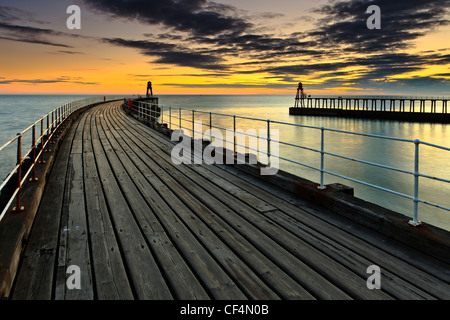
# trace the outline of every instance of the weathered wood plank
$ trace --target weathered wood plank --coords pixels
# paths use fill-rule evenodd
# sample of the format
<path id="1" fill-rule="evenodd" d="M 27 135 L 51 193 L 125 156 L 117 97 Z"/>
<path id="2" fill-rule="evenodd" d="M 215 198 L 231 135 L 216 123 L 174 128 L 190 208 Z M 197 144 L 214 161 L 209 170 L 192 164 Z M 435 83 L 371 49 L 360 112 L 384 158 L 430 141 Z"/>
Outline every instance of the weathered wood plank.
<path id="1" fill-rule="evenodd" d="M 142 230 L 159 261 L 161 268 L 166 275 L 178 299 L 186 299 L 190 300 L 195 299 L 209 299 L 208 295 L 187 265 L 184 259 L 176 249 L 167 235 L 159 222 L 153 214 L 151 209 L 142 205 L 145 203 L 144 199 L 136 199 L 137 190 L 130 192 L 131 198 L 128 199 L 130 206 L 132 207 L 137 220 L 141 226 Z"/>
<path id="2" fill-rule="evenodd" d="M 195 213 L 185 206 L 172 191 L 153 174 L 149 174 L 148 168 L 137 156 L 135 152 L 139 153 L 139 149 L 131 149 L 121 137 L 116 135 L 116 143 L 111 138 L 110 141 L 117 147 L 120 145 L 136 167 L 129 166 L 128 171 L 133 180 L 139 187 L 145 198 L 153 202 L 153 209 L 161 214 L 166 214 L 171 210 L 180 217 L 190 230 L 197 238 L 210 252 L 227 272 L 232 276 L 235 281 L 245 279 L 246 283 L 243 289 L 252 299 L 261 299 L 265 297 L 269 299 L 276 299 L 277 295 L 275 294 L 244 264 L 241 261 L 209 228 L 200 221 L 194 218 Z M 124 165 L 131 162 L 127 159 L 123 160 Z M 170 207 L 164 206 L 165 201 Z M 139 167 L 139 171 L 135 170 Z M 188 240 L 183 238 L 184 241 Z"/>
<path id="3" fill-rule="evenodd" d="M 60 223 L 63 200 L 63 192 L 65 185 L 65 181 L 72 142 L 78 123 L 77 121 L 70 128 L 63 141 L 52 170 L 40 205 L 30 237 L 29 242 L 24 253 L 21 265 L 16 281 L 12 298 L 18 300 L 48 300 L 52 298 L 53 294 L 54 273 L 56 257 L 58 252 L 58 232 Z"/>
<path id="4" fill-rule="evenodd" d="M 110 137 L 111 129 L 104 127 L 105 137 L 101 142 L 107 149 L 114 150 L 118 157 L 113 157 L 114 151 L 108 153 L 109 158 L 122 186 L 123 191 L 135 212 L 144 212 L 149 210 L 145 204 L 145 201 L 151 201 L 153 211 L 158 214 L 166 228 L 170 234 L 174 242 L 186 252 L 193 252 L 196 254 L 190 255 L 186 255 L 185 259 L 189 261 L 194 267 L 198 276 L 202 279 L 210 292 L 217 294 L 216 298 L 225 299 L 244 299 L 245 297 L 226 274 L 219 268 L 214 260 L 195 239 L 182 223 L 175 218 L 171 209 L 162 201 L 156 198 L 157 193 L 145 187 L 140 189 L 147 192 L 147 196 L 145 200 L 139 196 L 139 191 L 133 183 L 137 181 L 144 183 L 140 174 L 125 156 L 124 152 L 118 144 Z M 101 121 L 105 118 L 104 116 Z"/>
<path id="5" fill-rule="evenodd" d="M 215 241 L 211 241 L 217 236 L 226 242 L 229 247 L 245 261 L 276 291 L 285 299 L 293 299 L 297 298 L 308 299 L 314 298 L 297 283 L 257 250 L 240 235 L 219 218 L 209 209 L 193 197 L 183 197 L 182 199 L 191 211 L 182 208 L 176 211 L 178 215 L 201 240 L 205 246 L 212 246 L 214 251 Z M 155 163 L 147 158 L 145 163 L 138 158 L 145 155 L 136 144 L 132 143 L 131 139 L 127 139 L 128 146 L 122 138 L 116 137 L 126 152 L 142 173 L 152 184 L 155 189 L 168 203 L 172 203 L 179 195 L 188 193 L 172 179 Z M 215 234 L 210 232 L 209 228 L 214 229 Z M 271 298 L 271 296 L 266 294 L 265 298 Z M 171 189 L 177 193 L 172 193 Z M 203 221 L 206 225 L 200 222 Z"/>
<path id="6" fill-rule="evenodd" d="M 212 210 L 231 225 L 235 230 L 245 237 L 256 247 L 278 264 L 283 266 L 284 270 L 312 292 L 319 297 L 325 299 L 344 299 L 349 297 L 346 294 L 301 261 L 294 257 L 272 239 L 262 232 L 252 224 L 240 216 L 240 214 L 245 214 L 246 209 L 243 209 L 243 203 L 237 203 L 236 199 L 225 193 L 221 189 L 214 186 L 206 179 L 202 179 L 184 166 L 179 166 L 175 168 L 169 157 L 166 153 L 162 153 L 160 149 L 151 142 L 147 141 L 146 138 L 141 136 L 139 142 L 141 149 L 150 156 L 144 160 L 147 161 L 155 160 L 166 172 L 172 172 L 172 176 L 178 180 L 190 193 L 199 199 Z M 185 178 L 186 172 L 187 169 L 189 178 Z M 226 209 L 228 205 L 233 211 Z M 131 127 L 129 131 L 134 131 Z M 298 271 L 302 273 L 300 277 Z"/>
<path id="7" fill-rule="evenodd" d="M 85 191 L 87 214 L 89 225 L 89 232 L 92 250 L 92 259 L 94 273 L 96 293 L 96 297 L 101 300 L 128 300 L 133 299 L 133 293 L 129 283 L 119 246 L 117 242 L 98 174 L 92 147 L 91 134 L 92 112 L 90 112 L 88 125 L 86 124 L 83 137 L 83 162 Z"/>
<path id="8" fill-rule="evenodd" d="M 74 140 L 74 146 L 78 147 L 72 149 L 71 157 L 69 160 L 69 173 L 70 177 L 68 182 L 68 186 L 70 195 L 69 203 L 68 222 L 67 227 L 62 231 L 67 233 L 66 264 L 65 268 L 67 273 L 69 266 L 75 266 L 79 268 L 80 272 L 80 289 L 69 289 L 66 284 L 66 289 L 64 299 L 69 300 L 92 300 L 94 297 L 94 293 L 91 268 L 90 254 L 87 223 L 86 218 L 86 210 L 84 192 L 83 169 L 83 163 L 82 154 L 78 152 L 79 148 L 78 144 L 82 144 L 82 140 Z"/>
<path id="9" fill-rule="evenodd" d="M 164 140 L 164 138 L 160 136 L 158 138 L 157 136 L 159 135 L 156 134 L 152 135 L 152 138 L 155 138 L 156 135 L 156 139 Z M 421 294 L 421 290 L 417 290 L 417 294 L 420 295 L 424 294 L 424 296 L 428 296 L 422 292 Z M 266 199 L 268 198 L 265 198 L 265 195 L 258 195 L 258 197 Z M 166 142 L 166 144 L 170 149 L 170 142 Z M 196 166 L 192 166 L 192 168 L 196 168 L 194 169 L 200 168 Z M 243 180 L 236 177 L 234 178 L 237 180 Z M 209 180 L 211 177 L 209 174 L 208 176 Z M 208 167 L 208 169 L 213 168 L 215 167 Z M 203 169 L 203 167 L 199 167 L 202 169 Z M 268 216 L 271 214 L 269 213 L 267 216 Z M 272 202 L 271 202 L 272 204 L 274 203 Z M 414 294 L 411 295 L 414 296 Z M 166 141 L 168 141 L 167 139 Z M 223 184 L 222 186 L 224 186 Z M 167 153 L 167 150 L 166 151 Z"/>
<path id="10" fill-rule="evenodd" d="M 426 291 L 434 296 L 444 298 L 450 296 L 449 286 L 437 278 L 444 278 L 448 267 L 442 266 L 442 263 L 404 246 L 396 241 L 382 236 L 360 225 L 356 228 L 350 220 L 328 213 L 324 210 L 286 193 L 273 186 L 269 186 L 241 172 L 238 173 L 248 181 L 238 178 L 232 168 L 222 166 L 218 174 L 225 177 L 232 183 L 240 184 L 244 188 L 267 199 L 280 208 L 294 219 L 311 230 L 317 230 L 332 241 L 351 249 L 349 255 L 356 253 L 379 265 L 384 269 L 402 279 L 414 278 L 414 285 L 423 289 L 417 290 L 417 294 L 422 295 L 422 291 Z M 208 170 L 216 170 L 210 166 Z M 282 199 L 278 193 L 283 195 Z"/>
<path id="11" fill-rule="evenodd" d="M 144 238 L 124 197 L 110 166 L 104 150 L 100 140 L 96 125 L 91 127 L 91 132 L 95 157 L 99 174 L 105 195 L 117 233 L 120 245 L 121 246 L 134 290 L 138 299 L 172 299 L 172 295 L 162 275 Z M 110 152 L 113 150 L 106 150 Z"/>

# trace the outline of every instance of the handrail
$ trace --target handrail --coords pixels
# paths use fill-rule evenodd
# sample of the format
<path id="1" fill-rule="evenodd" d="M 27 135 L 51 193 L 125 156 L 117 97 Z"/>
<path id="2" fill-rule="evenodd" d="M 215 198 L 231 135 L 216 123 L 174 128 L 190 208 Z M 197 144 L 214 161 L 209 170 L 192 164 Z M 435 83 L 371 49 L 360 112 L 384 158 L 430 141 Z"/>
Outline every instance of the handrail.
<path id="1" fill-rule="evenodd" d="M 266 122 L 268 127 L 268 137 L 258 137 L 267 141 L 267 150 L 261 150 L 259 145 L 257 150 L 244 146 L 246 149 L 255 151 L 259 154 L 265 154 L 269 161 L 269 167 L 271 157 L 299 165 L 320 172 L 320 180 L 319 189 L 325 189 L 324 180 L 324 175 L 326 174 L 334 176 L 408 199 L 413 201 L 414 206 L 413 208 L 412 219 L 409 223 L 414 226 L 420 225 L 419 216 L 419 203 L 435 207 L 446 211 L 450 211 L 448 207 L 430 202 L 419 198 L 419 188 L 420 178 L 424 178 L 444 183 L 450 183 L 449 179 L 440 178 L 420 173 L 419 168 L 420 145 L 424 145 L 446 151 L 450 151 L 449 147 L 441 146 L 423 141 L 393 137 L 328 128 L 283 122 L 279 121 L 211 112 L 192 109 L 166 107 L 159 105 L 140 101 L 131 103 L 131 108 L 127 101 L 124 101 L 124 108 L 128 108 L 132 112 L 141 117 L 156 123 L 163 123 L 164 116 L 166 116 L 165 111 L 169 110 L 169 118 L 166 122 L 170 128 L 175 127 L 179 129 L 185 129 L 194 133 L 195 114 L 209 115 L 209 124 L 202 124 L 208 127 L 223 130 L 229 130 L 234 131 L 234 141 L 228 141 L 225 139 L 221 140 L 226 143 L 232 143 L 235 151 L 237 145 L 236 138 L 237 134 L 248 136 L 254 136 L 243 132 L 236 132 L 236 119 L 250 120 Z M 367 137 L 378 139 L 414 144 L 414 170 L 412 171 L 393 167 L 373 162 L 349 157 L 326 151 L 324 146 L 326 132 L 330 132 Z M 409 195 L 350 177 L 345 176 L 325 169 L 325 165 L 324 156 L 330 156 L 383 169 L 395 171 L 414 177 L 413 191 L 413 195 Z M 270 133 L 270 129 L 273 124 L 284 126 L 304 128 L 321 131 L 321 150 L 283 141 L 275 141 L 271 139 Z M 278 155 L 272 154 L 270 146 L 274 143 L 278 143 L 301 149 L 310 151 L 321 154 L 320 167 L 316 167 L 293 159 L 289 159 Z M 226 129 L 217 125 L 213 125 L 212 120 L 212 115 L 230 118 L 234 120 L 233 129 Z M 182 121 L 187 121 L 193 126 L 189 129 L 182 125 Z M 190 112 L 190 118 L 182 117 L 183 113 Z M 159 107 L 161 112 L 155 112 Z M 172 108 L 178 111 L 173 113 Z M 178 120 L 178 125 L 174 122 Z M 178 112 L 178 116 L 174 114 Z"/>
<path id="2" fill-rule="evenodd" d="M 321 95 L 312 95 L 310 96 L 306 96 L 298 98 L 301 99 L 353 99 L 366 100 L 364 99 L 373 100 L 440 100 L 444 100 L 450 101 L 450 97 L 448 96 L 407 96 L 385 95 L 374 95 L 370 96 L 358 95 L 345 95 L 341 96 Z"/>
<path id="3" fill-rule="evenodd" d="M 16 205 L 13 211 L 20 212 L 25 209 L 21 204 L 21 191 L 24 184 L 30 175 L 32 176 L 28 181 L 32 182 L 37 181 L 35 173 L 36 165 L 43 163 L 42 157 L 44 152 L 50 152 L 50 144 L 55 143 L 55 137 L 60 131 L 62 125 L 71 114 L 81 108 L 89 106 L 94 104 L 118 99 L 115 97 L 100 96 L 98 97 L 91 97 L 69 102 L 54 109 L 19 133 L 12 139 L 4 144 L 0 149 L 0 153 L 13 143 L 17 142 L 17 160 L 16 165 L 7 175 L 5 179 L 0 186 L 0 194 L 16 173 L 17 177 L 16 186 L 5 206 L 0 213 L 0 221 L 2 220 L 15 198 L 16 200 Z M 31 131 L 32 133 L 32 147 L 22 155 L 22 139 L 24 135 Z M 22 177 L 22 170 L 24 162 L 30 156 L 32 163 L 25 174 Z M 40 126 L 40 133 L 36 138 L 36 127 Z M 41 146 L 39 153 L 36 153 L 39 142 Z"/>

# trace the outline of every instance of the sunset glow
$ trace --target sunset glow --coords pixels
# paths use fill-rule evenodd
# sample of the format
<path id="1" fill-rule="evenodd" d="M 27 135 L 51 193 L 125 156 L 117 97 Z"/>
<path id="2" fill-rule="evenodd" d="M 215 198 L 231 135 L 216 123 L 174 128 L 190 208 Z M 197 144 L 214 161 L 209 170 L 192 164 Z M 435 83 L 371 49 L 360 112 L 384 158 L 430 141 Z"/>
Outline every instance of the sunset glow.
<path id="1" fill-rule="evenodd" d="M 132 1 L 81 0 L 75 1 L 6 1 L 0 5 L 0 33 L 1 49 L 0 94 L 30 93 L 129 94 L 141 93 L 146 81 L 153 81 L 157 94 L 295 94 L 296 85 L 301 81 L 309 94 L 401 94 L 450 95 L 450 26 L 449 1 L 395 1 L 370 1 L 354 0 L 333 2 L 301 0 L 259 1 L 252 0 L 244 1 L 226 0 L 164 1 L 146 0 Z M 371 3 L 381 7 L 381 30 L 369 30 L 365 24 L 370 15 L 364 12 Z M 73 3 L 81 9 L 81 29 L 68 30 L 67 21 L 71 15 L 65 11 Z"/>

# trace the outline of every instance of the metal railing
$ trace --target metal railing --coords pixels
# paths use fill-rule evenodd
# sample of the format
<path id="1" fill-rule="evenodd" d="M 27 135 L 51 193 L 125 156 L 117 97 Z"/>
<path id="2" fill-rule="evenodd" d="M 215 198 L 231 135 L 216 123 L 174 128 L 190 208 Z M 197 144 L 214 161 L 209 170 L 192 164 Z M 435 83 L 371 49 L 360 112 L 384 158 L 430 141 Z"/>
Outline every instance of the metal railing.
<path id="1" fill-rule="evenodd" d="M 419 112 L 424 113 L 428 112 L 442 114 L 448 114 L 448 103 L 450 98 L 446 97 L 409 97 L 381 96 L 377 97 L 357 96 L 334 97 L 318 96 L 311 97 L 307 95 L 306 97 L 296 98 L 295 104 L 293 108 L 310 108 L 333 109 L 367 111 L 379 111 L 402 112 L 406 112 L 413 113 L 417 112 L 416 102 L 419 102 Z M 405 101 L 409 101 L 409 109 L 405 102 Z M 442 102 L 438 108 L 437 100 L 438 101 Z M 389 102 L 387 106 L 387 101 Z"/>
<path id="2" fill-rule="evenodd" d="M 170 129 L 175 128 L 181 130 L 185 129 L 192 133 L 193 137 L 195 133 L 204 134 L 195 130 L 195 124 L 199 114 L 209 121 L 205 127 L 233 132 L 233 141 L 222 140 L 227 143 L 233 144 L 235 152 L 238 146 L 260 153 L 265 154 L 269 167 L 272 157 L 319 172 L 319 189 L 325 189 L 324 178 L 326 174 L 405 198 L 413 202 L 412 220 L 408 223 L 414 226 L 420 225 L 419 216 L 419 207 L 420 203 L 446 211 L 450 211 L 449 207 L 420 199 L 419 194 L 420 177 L 448 184 L 450 180 L 421 173 L 419 168 L 420 146 L 427 146 L 444 151 L 450 151 L 450 148 L 418 140 L 406 139 L 363 133 L 313 126 L 249 117 L 197 110 L 159 106 L 143 102 L 132 102 L 131 107 L 124 103 L 124 107 L 141 117 L 145 114 L 146 119 L 161 124 L 166 123 Z M 325 132 L 331 132 L 354 136 L 361 136 L 390 141 L 395 141 L 414 144 L 414 171 L 406 170 L 378 163 L 357 159 L 326 151 L 325 146 Z M 400 192 L 331 171 L 326 169 L 325 162 L 325 156 L 341 159 L 375 167 L 390 171 L 398 172 L 412 176 L 414 181 L 411 195 Z M 275 125 L 310 129 L 320 132 L 320 149 L 308 147 L 284 141 L 273 140 L 271 136 L 271 129 Z M 267 137 L 263 138 L 268 142 L 263 151 L 258 144 L 257 150 L 237 143 L 236 134 L 252 137 L 244 132 L 237 132 L 236 119 L 256 121 L 262 123 L 267 129 Z M 273 143 L 287 146 L 320 154 L 320 166 L 314 166 L 292 159 L 271 153 Z M 233 119 L 233 129 L 227 129 L 213 124 L 213 116 Z M 161 111 L 157 116 L 149 111 L 159 107 Z M 190 127 L 183 126 L 183 122 L 190 122 Z"/>
<path id="3" fill-rule="evenodd" d="M 21 132 L 17 134 L 17 136 L 6 143 L 0 148 L 0 152 L 4 152 L 7 147 L 17 142 L 17 157 L 16 165 L 8 174 L 0 186 L 0 193 L 2 193 L 14 175 L 16 180 L 15 188 L 6 204 L 0 214 L 0 222 L 15 199 L 17 204 L 13 209 L 14 212 L 20 212 L 25 210 L 21 203 L 22 189 L 28 178 L 31 175 L 29 182 L 37 182 L 36 169 L 37 164 L 44 164 L 43 155 L 44 152 L 50 152 L 50 145 L 55 143 L 55 138 L 61 130 L 62 125 L 69 116 L 78 109 L 91 105 L 105 101 L 114 100 L 114 98 L 102 96 L 82 99 L 64 104 L 50 112 Z M 23 136 L 30 131 L 32 135 L 31 148 L 23 155 Z M 24 162 L 29 159 L 31 163 L 26 173 L 23 176 Z"/>
<path id="4" fill-rule="evenodd" d="M 304 99 L 310 98 L 311 99 L 357 99 L 362 100 L 366 99 L 371 100 L 413 100 L 439 100 L 437 101 L 446 100 L 450 100 L 450 96 L 412 96 L 390 95 L 344 95 L 340 96 L 332 95 L 304 95 Z"/>

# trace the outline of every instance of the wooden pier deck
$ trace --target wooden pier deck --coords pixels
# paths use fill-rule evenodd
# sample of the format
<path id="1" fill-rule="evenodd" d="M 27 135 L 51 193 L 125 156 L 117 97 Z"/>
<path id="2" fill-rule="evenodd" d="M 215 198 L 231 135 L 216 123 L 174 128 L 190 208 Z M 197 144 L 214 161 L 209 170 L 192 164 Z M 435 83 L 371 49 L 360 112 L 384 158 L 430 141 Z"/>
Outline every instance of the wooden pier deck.
<path id="1" fill-rule="evenodd" d="M 10 296 L 14 299 L 150 299 L 155 300 L 178 299 L 186 300 L 299 299 L 450 299 L 450 268 L 447 264 L 325 209 L 299 199 L 277 187 L 229 166 L 185 165 L 177 166 L 172 163 L 170 155 L 173 145 L 167 137 L 127 116 L 117 101 L 94 107 L 85 112 L 72 124 L 61 145 L 30 234 Z M 366 283 L 368 278 L 367 267 L 377 264 L 382 270 L 381 290 L 368 290 Z M 81 290 L 71 290 L 66 287 L 67 267 L 77 265 L 81 271 Z"/>

